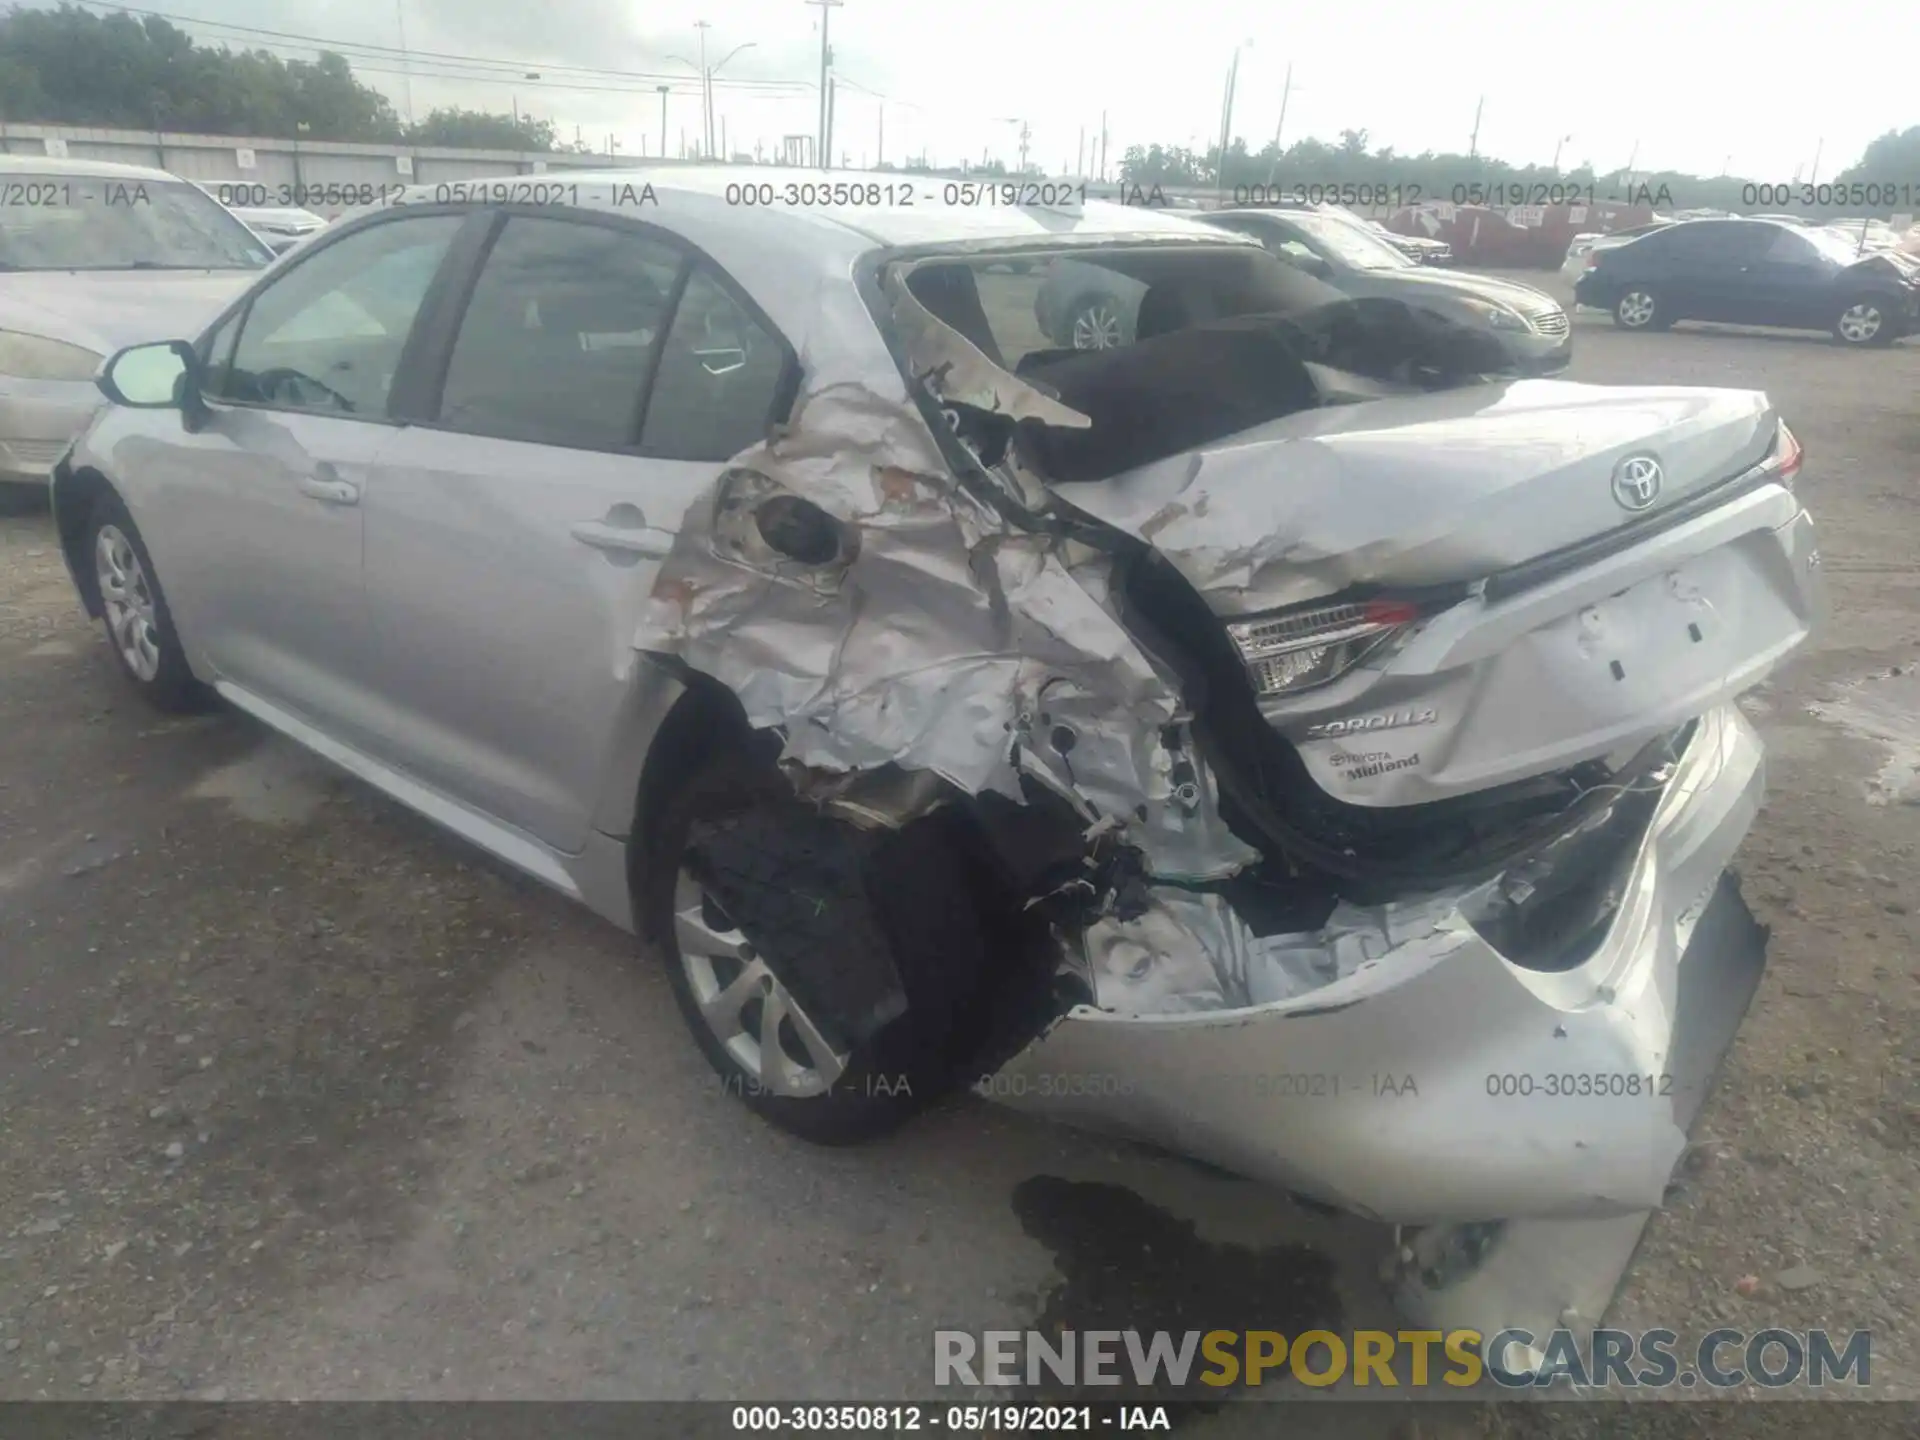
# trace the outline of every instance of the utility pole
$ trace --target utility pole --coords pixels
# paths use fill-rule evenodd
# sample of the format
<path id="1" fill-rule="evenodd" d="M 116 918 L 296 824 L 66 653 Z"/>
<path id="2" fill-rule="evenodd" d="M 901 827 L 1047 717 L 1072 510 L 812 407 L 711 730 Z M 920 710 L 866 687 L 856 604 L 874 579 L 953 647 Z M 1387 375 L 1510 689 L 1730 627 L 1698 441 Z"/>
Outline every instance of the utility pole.
<path id="1" fill-rule="evenodd" d="M 1274 134 L 1274 157 L 1269 169 L 1268 186 L 1274 185 L 1278 178 L 1278 170 L 1282 154 L 1281 141 L 1288 104 L 1290 98 L 1292 67 L 1289 61 L 1285 77 L 1279 116 Z"/>
<path id="2" fill-rule="evenodd" d="M 695 28 L 700 32 L 699 66 L 702 82 L 702 122 L 705 148 L 710 159 L 713 145 L 713 123 L 711 93 L 711 76 L 706 63 L 706 33 L 710 26 L 709 22 L 701 20 L 695 22 Z"/>
<path id="3" fill-rule="evenodd" d="M 411 70 L 405 31 L 404 14 L 404 0 L 396 0 L 396 13 L 402 62 L 402 69 L 407 121 L 410 128 L 414 123 L 415 119 L 411 86 Z"/>
<path id="4" fill-rule="evenodd" d="M 882 168 L 885 162 L 884 139 L 884 100 L 878 104 L 878 130 L 875 168 Z"/>
<path id="5" fill-rule="evenodd" d="M 727 140 L 726 120 L 724 116 L 720 116 L 720 158 L 724 164 L 728 161 L 731 153 Z"/>
<path id="6" fill-rule="evenodd" d="M 668 157 L 667 144 L 667 105 L 670 86 L 662 84 L 656 87 L 660 97 L 661 112 L 660 123 L 660 157 L 663 161 Z"/>
<path id="7" fill-rule="evenodd" d="M 1241 46 L 1235 45 L 1227 78 L 1223 100 L 1216 180 L 1216 184 L 1223 194 L 1226 188 L 1225 169 L 1230 139 L 1231 123 Z"/>
<path id="8" fill-rule="evenodd" d="M 1099 156 L 1099 179 L 1104 182 L 1107 177 L 1108 145 L 1108 115 L 1104 109 L 1102 115 L 1099 142 L 1100 147 Z"/>
<path id="9" fill-rule="evenodd" d="M 1824 137 L 1817 139 L 1816 150 L 1808 180 L 1809 185 L 1817 184 L 1818 171 L 1824 144 Z"/>
<path id="10" fill-rule="evenodd" d="M 837 102 L 837 79 L 830 74 L 827 79 L 826 153 L 829 160 L 828 168 L 832 168 L 831 162 Z M 845 164 L 845 156 L 842 160 L 843 169 Z"/>
<path id="11" fill-rule="evenodd" d="M 1084 124 L 1080 128 L 1073 175 L 1079 179 L 1083 174 L 1086 135 Z"/>
<path id="12" fill-rule="evenodd" d="M 820 60 L 820 90 L 817 155 L 822 170 L 831 168 L 830 134 L 831 110 L 831 95 L 829 81 L 832 55 L 829 38 L 830 9 L 843 7 L 845 0 L 803 0 L 807 4 L 820 8 L 821 53 Z"/>
<path id="13" fill-rule="evenodd" d="M 1573 137 L 1569 135 L 1564 135 L 1557 141 L 1552 166 L 1553 171 L 1556 176 L 1560 173 L 1559 168 L 1559 162 L 1562 149 L 1565 143 Z"/>
<path id="14" fill-rule="evenodd" d="M 1475 117 L 1472 134 L 1470 138 L 1470 148 L 1469 157 L 1471 161 L 1477 159 L 1477 143 L 1484 103 L 1484 95 L 1477 101 Z"/>

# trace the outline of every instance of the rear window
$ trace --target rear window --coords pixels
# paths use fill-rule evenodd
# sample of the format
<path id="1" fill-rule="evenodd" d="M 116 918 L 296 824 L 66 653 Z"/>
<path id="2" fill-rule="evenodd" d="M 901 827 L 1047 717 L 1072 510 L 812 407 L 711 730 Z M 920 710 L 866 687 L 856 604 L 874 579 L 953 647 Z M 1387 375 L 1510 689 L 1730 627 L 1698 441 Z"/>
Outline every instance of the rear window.
<path id="1" fill-rule="evenodd" d="M 930 314 L 1030 388 L 1089 417 L 1091 428 L 1051 427 L 1023 420 L 1016 440 L 1028 462 L 1059 482 L 1100 479 L 1193 449 L 1309 408 L 1446 388 L 1513 371 L 1514 358 L 1493 333 L 1469 328 L 1448 315 L 1393 299 L 1356 299 L 1254 247 L 1163 247 L 1105 247 L 989 261 L 973 257 L 921 262 L 910 268 L 906 287 Z M 1005 415 L 961 407 L 962 433 L 982 456 L 1001 455 L 1016 438 Z M 938 370 L 939 356 L 915 357 L 916 370 Z"/>

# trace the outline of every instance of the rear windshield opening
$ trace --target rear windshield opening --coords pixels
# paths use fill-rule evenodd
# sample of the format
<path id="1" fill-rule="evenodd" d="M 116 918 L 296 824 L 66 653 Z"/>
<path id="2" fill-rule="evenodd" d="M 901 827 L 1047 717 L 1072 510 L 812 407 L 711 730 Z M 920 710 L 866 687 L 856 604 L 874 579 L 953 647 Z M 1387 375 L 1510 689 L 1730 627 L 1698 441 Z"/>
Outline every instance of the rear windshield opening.
<path id="1" fill-rule="evenodd" d="M 1445 388 L 1512 372 L 1512 356 L 1496 338 L 1398 300 L 1354 299 L 1260 248 L 1148 247 L 919 262 L 907 275 L 906 287 L 927 310 L 1009 374 L 1090 418 L 1090 429 L 1067 429 L 1023 420 L 1018 441 L 1023 458 L 1052 480 L 1064 482 L 1104 479 L 1307 409 Z"/>

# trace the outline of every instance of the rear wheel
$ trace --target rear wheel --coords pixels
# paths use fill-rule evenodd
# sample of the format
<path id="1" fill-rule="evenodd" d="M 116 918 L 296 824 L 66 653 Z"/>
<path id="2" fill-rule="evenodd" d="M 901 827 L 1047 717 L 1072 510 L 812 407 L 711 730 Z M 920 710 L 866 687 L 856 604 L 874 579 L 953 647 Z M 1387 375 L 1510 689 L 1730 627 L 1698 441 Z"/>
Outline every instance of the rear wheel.
<path id="1" fill-rule="evenodd" d="M 1874 296 L 1861 296 L 1845 302 L 1832 327 L 1834 335 L 1843 344 L 1858 349 L 1890 344 L 1896 336 L 1896 326 L 1885 302 Z"/>
<path id="2" fill-rule="evenodd" d="M 1074 350 L 1104 350 L 1128 343 L 1124 318 L 1120 304 L 1114 296 L 1096 294 L 1081 297 L 1070 310 L 1069 339 Z"/>
<path id="3" fill-rule="evenodd" d="M 751 862 L 748 882 L 773 906 L 811 903 L 793 922 L 761 926 L 773 953 L 761 953 L 713 892 L 696 849 L 699 835 L 744 815 L 798 813 L 792 788 L 774 771 L 726 754 L 690 777 L 662 813 L 639 884 L 644 930 L 664 949 L 674 996 L 694 1039 L 726 1090 L 775 1125 L 814 1143 L 855 1144 L 897 1128 L 953 1085 L 974 1034 L 986 949 L 966 866 L 931 820 L 874 839 L 866 868 L 811 865 L 798 823 L 793 850 L 773 844 Z M 832 977 L 842 966 L 859 972 L 873 961 L 854 948 L 884 945 L 906 996 L 906 1011 L 860 1042 L 830 1039 L 831 1027 L 805 1008 L 782 976 Z M 818 926 L 805 921 L 822 912 L 872 923 Z M 797 896 L 794 875 L 805 872 L 806 894 Z"/>
<path id="4" fill-rule="evenodd" d="M 1631 330 L 1664 330 L 1673 323 L 1660 297 L 1650 288 L 1643 286 L 1629 286 L 1617 299 L 1613 307 L 1615 323 L 1621 328 Z"/>
<path id="5" fill-rule="evenodd" d="M 98 497 L 88 521 L 87 549 L 111 651 L 120 671 L 152 705 L 165 712 L 182 713 L 204 708 L 209 692 L 193 677 L 150 556 L 139 532 L 119 496 L 108 489 Z"/>

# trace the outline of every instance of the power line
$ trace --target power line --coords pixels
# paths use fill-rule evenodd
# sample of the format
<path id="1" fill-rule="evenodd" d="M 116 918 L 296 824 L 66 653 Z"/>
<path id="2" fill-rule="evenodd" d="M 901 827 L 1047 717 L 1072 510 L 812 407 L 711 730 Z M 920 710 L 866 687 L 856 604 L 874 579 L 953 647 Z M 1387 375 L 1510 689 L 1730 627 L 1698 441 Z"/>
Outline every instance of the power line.
<path id="1" fill-rule="evenodd" d="M 258 48 L 301 48 L 334 53 L 357 61 L 367 58 L 403 61 L 414 67 L 421 63 L 465 67 L 479 73 L 459 73 L 450 70 L 414 71 L 429 77 L 478 81 L 499 80 L 585 90 L 626 90 L 634 87 L 582 85 L 544 79 L 546 73 L 563 73 L 640 83 L 651 92 L 658 82 L 684 78 L 663 72 L 627 71 L 400 48 L 372 42 L 330 41 L 314 36 L 117 4 L 107 0 L 78 0 L 86 8 L 166 20 L 172 23 L 242 36 L 261 36 L 281 43 Z M 716 79 L 714 83 L 740 89 L 790 93 L 814 88 L 811 82 L 795 80 Z M 407 69 L 385 70 L 366 64 L 370 73 L 406 75 Z M 528 73 L 537 63 L 540 80 L 528 80 Z M 224 41 L 229 35 L 220 33 L 210 38 Z"/>

